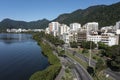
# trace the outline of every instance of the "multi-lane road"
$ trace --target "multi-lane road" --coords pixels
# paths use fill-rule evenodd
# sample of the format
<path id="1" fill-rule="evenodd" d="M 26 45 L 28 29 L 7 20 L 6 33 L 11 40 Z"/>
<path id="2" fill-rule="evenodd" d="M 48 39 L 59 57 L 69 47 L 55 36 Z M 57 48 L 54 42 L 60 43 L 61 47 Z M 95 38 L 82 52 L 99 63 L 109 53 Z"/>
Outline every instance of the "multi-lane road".
<path id="1" fill-rule="evenodd" d="M 64 58 L 70 62 L 70 63 L 74 64 L 74 70 L 75 68 L 77 75 L 78 73 L 79 78 L 78 76 L 77 80 L 94 80 L 92 78 L 88 73 L 79 63 L 72 59 L 68 57 L 66 57 Z"/>
<path id="2" fill-rule="evenodd" d="M 77 62 L 71 58 L 70 57 L 66 57 L 62 58 L 64 57 L 59 57 L 59 58 L 61 61 L 62 65 L 63 65 L 61 70 L 59 74 L 56 78 L 55 80 L 61 80 L 62 76 L 64 76 L 65 68 L 65 64 L 63 64 L 68 62 L 73 65 L 75 65 L 71 68 L 72 74 L 74 74 L 74 78 L 76 78 L 76 80 L 94 80 L 92 78 L 84 68 L 85 67 L 83 67 Z M 54 51 L 53 51 L 56 56 L 57 56 L 57 53 Z"/>
<path id="3" fill-rule="evenodd" d="M 111 71 L 109 68 L 104 71 L 105 73 L 110 75 L 113 79 L 118 80 L 120 80 L 120 72 L 117 72 Z M 88 63 L 89 59 L 81 54 L 78 53 L 73 51 L 73 50 L 66 48 L 66 49 L 69 53 L 73 54 L 77 57 Z M 96 61 L 91 59 L 91 66 L 95 66 L 96 65 Z"/>
<path id="4" fill-rule="evenodd" d="M 117 72 L 111 71 L 109 68 L 104 71 L 105 73 L 110 75 L 113 79 L 118 80 L 120 80 L 120 72 Z M 77 57 L 88 63 L 89 59 L 83 55 L 73 51 L 70 49 L 66 48 L 66 49 L 69 53 L 73 54 Z M 81 70 L 80 64 L 76 63 L 78 64 L 75 64 L 75 69 L 79 77 L 78 80 L 81 80 L 81 75 L 84 75 L 82 74 L 86 72 L 81 71 L 83 72 L 77 72 Z M 95 67 L 94 66 L 96 65 L 96 61 L 91 59 L 91 66 Z M 53 45 L 47 41 L 46 42 L 48 43 L 52 46 L 54 47 L 54 45 Z M 82 79 L 85 80 L 91 80 L 89 79 Z M 72 61 L 71 63 L 73 63 Z"/>

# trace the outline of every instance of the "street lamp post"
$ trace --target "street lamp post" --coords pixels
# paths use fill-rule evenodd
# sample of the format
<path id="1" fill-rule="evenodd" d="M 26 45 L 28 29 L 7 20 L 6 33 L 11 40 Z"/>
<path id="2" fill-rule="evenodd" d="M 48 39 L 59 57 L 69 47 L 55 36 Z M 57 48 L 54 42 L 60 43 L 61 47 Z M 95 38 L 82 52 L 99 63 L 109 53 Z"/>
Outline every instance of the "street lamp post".
<path id="1" fill-rule="evenodd" d="M 89 61 L 89 66 L 91 66 L 91 48 L 92 42 L 90 42 L 90 50 Z"/>

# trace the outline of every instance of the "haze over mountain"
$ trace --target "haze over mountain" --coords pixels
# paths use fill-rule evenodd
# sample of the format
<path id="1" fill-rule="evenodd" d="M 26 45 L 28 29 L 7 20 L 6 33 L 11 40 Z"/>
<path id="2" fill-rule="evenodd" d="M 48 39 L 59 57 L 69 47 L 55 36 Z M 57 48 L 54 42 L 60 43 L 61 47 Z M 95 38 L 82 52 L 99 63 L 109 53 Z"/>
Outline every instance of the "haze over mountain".
<path id="1" fill-rule="evenodd" d="M 62 14 L 55 19 L 51 21 L 57 21 L 61 23 L 63 23 L 69 25 L 70 23 L 77 22 L 83 25 L 88 22 L 97 22 L 99 23 L 99 27 L 107 26 L 112 25 L 113 25 L 118 21 L 120 21 L 120 2 L 110 5 L 98 5 L 89 7 L 86 9 L 80 9 L 73 12 L 72 13 Z M 48 23 L 50 22 L 52 22 L 46 19 L 35 21 L 27 22 L 23 21 L 19 21 L 8 19 L 4 19 L 4 20 L 0 22 L 0 27 L 1 29 L 12 28 L 28 28 L 26 29 L 31 28 L 31 29 L 38 28 L 43 29 L 47 27 L 48 27 Z"/>

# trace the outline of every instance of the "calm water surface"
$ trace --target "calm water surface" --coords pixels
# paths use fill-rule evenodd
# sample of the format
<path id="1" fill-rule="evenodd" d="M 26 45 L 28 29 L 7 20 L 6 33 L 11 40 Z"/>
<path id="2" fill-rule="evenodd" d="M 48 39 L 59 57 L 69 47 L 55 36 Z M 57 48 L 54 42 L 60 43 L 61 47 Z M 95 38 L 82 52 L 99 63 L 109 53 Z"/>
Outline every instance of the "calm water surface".
<path id="1" fill-rule="evenodd" d="M 28 80 L 29 78 L 34 72 L 45 69 L 48 65 L 49 67 L 48 59 L 44 56 L 41 54 L 41 48 L 38 46 L 36 41 L 35 41 L 31 38 L 32 36 L 28 34 L 15 34 L 1 33 L 0 36 L 0 80 Z"/>

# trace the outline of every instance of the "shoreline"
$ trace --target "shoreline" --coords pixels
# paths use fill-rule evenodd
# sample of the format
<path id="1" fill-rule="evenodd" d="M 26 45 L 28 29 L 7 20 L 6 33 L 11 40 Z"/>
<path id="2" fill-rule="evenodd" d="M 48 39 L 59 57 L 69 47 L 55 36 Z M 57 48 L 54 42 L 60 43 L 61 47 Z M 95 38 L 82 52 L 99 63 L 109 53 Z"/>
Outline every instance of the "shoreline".
<path id="1" fill-rule="evenodd" d="M 45 67 L 47 68 L 41 71 L 38 71 L 32 74 L 30 78 L 28 79 L 31 80 L 54 80 L 59 73 L 59 72 L 61 69 L 61 64 L 59 59 L 53 54 L 52 49 L 50 46 L 50 45 L 47 44 L 42 41 L 38 35 L 34 35 L 33 38 L 33 39 L 37 41 L 37 44 L 41 47 L 42 51 L 42 54 L 48 58 L 48 61 L 50 65 L 47 67 Z"/>

